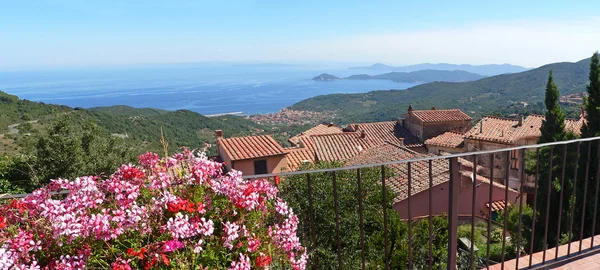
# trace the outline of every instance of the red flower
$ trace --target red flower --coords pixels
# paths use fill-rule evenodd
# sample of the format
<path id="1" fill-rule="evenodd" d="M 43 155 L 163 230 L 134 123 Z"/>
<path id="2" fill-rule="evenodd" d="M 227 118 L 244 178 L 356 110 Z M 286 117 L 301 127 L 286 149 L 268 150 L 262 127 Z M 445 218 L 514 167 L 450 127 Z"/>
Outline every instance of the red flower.
<path id="1" fill-rule="evenodd" d="M 180 207 L 178 203 L 168 203 L 167 206 L 168 211 L 172 212 L 173 213 L 177 213 L 181 210 Z"/>
<path id="2" fill-rule="evenodd" d="M 185 200 L 187 201 L 184 201 L 188 203 L 185 203 L 185 211 L 189 213 L 194 213 L 196 209 L 195 208 L 195 204 L 193 202 Z"/>
<path id="3" fill-rule="evenodd" d="M 127 250 L 127 254 L 130 256 L 139 257 L 140 259 L 144 259 L 144 253 L 146 252 L 146 248 L 142 247 L 139 252 L 135 251 L 134 249 L 130 248 Z"/>
<path id="4" fill-rule="evenodd" d="M 280 179 L 278 175 L 275 175 L 274 180 L 275 178 L 275 183 L 278 187 L 280 184 Z"/>
<path id="5" fill-rule="evenodd" d="M 21 215 L 25 210 L 26 208 L 25 203 L 19 200 L 13 200 L 10 205 L 10 207 L 18 210 Z"/>
<path id="6" fill-rule="evenodd" d="M 6 227 L 7 226 L 6 219 L 5 217 L 0 216 L 0 229 L 2 229 Z"/>
<path id="7" fill-rule="evenodd" d="M 164 254 L 160 254 L 162 259 L 163 263 L 168 266 L 170 265 L 170 261 L 169 260 Z"/>
<path id="8" fill-rule="evenodd" d="M 272 261 L 272 259 L 270 256 L 266 255 L 262 256 L 258 256 L 255 261 L 255 265 L 258 267 L 265 267 L 269 266 Z"/>
<path id="9" fill-rule="evenodd" d="M 249 186 L 245 189 L 244 194 L 246 196 L 248 196 L 256 190 L 254 186 L 250 185 L 252 186 Z"/>
<path id="10" fill-rule="evenodd" d="M 129 168 L 124 169 L 122 173 L 124 179 L 128 180 L 132 179 L 136 179 L 143 178 L 144 176 L 144 172 L 134 167 L 127 167 Z"/>

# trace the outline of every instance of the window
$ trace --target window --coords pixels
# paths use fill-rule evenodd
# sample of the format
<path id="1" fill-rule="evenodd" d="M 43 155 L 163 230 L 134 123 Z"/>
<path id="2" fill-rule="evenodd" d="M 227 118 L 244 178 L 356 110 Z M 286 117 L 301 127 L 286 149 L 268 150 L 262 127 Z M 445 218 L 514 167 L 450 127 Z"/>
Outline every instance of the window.
<path id="1" fill-rule="evenodd" d="M 254 161 L 254 173 L 257 174 L 266 174 L 268 173 L 267 166 L 267 160 L 258 160 Z"/>
<path id="2" fill-rule="evenodd" d="M 519 161 L 518 155 L 519 151 L 517 150 L 512 150 L 510 153 L 510 163 L 511 169 L 513 169 L 518 170 L 519 168 L 518 159 Z"/>

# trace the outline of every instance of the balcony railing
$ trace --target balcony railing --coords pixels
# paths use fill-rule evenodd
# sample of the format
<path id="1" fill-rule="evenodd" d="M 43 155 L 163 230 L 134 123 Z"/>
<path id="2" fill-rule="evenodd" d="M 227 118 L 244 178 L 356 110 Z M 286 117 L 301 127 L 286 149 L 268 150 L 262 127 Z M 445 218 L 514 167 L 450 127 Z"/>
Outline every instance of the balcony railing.
<path id="1" fill-rule="evenodd" d="M 282 194 L 295 192 L 284 181 L 300 181 L 302 194 L 308 202 L 305 209 L 300 208 L 302 239 L 308 248 L 311 268 L 394 269 L 432 268 L 463 269 L 487 268 L 491 265 L 500 264 L 502 268 L 508 259 L 515 259 L 516 269 L 547 267 L 561 261 L 558 245 L 579 242 L 572 250 L 570 244 L 566 257 L 583 254 L 595 250 L 594 239 L 597 215 L 600 172 L 600 144 L 600 137 L 591 138 L 442 156 L 433 156 L 371 164 L 279 173 Z M 351 232 L 340 213 L 347 211 L 341 204 L 348 206 L 340 194 L 340 185 L 353 180 L 356 207 L 351 208 L 358 213 L 358 232 Z M 364 215 L 368 212 L 381 214 L 383 235 L 378 247 L 374 248 L 365 242 L 374 240 L 364 233 L 373 229 L 375 221 L 368 219 L 380 219 L 375 215 Z M 520 187 L 511 188 L 506 184 L 515 174 L 511 167 L 510 151 L 518 151 Z M 405 239 L 391 239 L 393 232 L 390 227 L 392 214 L 407 226 Z M 433 228 L 436 215 L 447 221 L 447 240 L 441 245 Z M 392 249 L 398 249 L 398 241 L 406 245 L 405 263 L 399 266 L 393 261 L 399 258 Z M 372 179 L 374 170 L 378 171 L 378 189 L 366 188 L 366 171 Z M 423 228 L 426 223 L 428 239 L 424 243 L 412 233 Z M 542 262 L 535 261 L 531 255 L 526 263 L 518 258 L 543 251 Z M 365 203 L 377 196 L 381 196 L 381 203 L 376 211 Z M 359 264 L 349 265 L 345 261 L 356 251 Z M 347 239 L 354 233 L 359 236 L 355 246 L 349 245 Z M 320 258 L 336 258 L 334 265 L 323 265 Z M 249 179 L 275 177 L 274 174 L 244 176 Z M 332 229 L 335 223 L 335 238 L 326 238 L 327 228 Z M 497 252 L 492 245 L 500 249 L 500 257 L 490 258 L 492 251 Z M 584 246 L 583 238 L 592 237 L 590 246 Z M 336 222 L 326 222 L 329 211 L 334 213 L 330 218 Z M 323 202 L 333 200 L 332 210 Z M 508 204 L 517 214 L 509 216 Z M 419 261 L 415 257 L 417 253 L 427 258 Z M 523 208 L 530 208 L 534 213 L 525 214 Z M 315 190 L 317 184 L 321 186 L 327 190 Z M 370 254 L 381 249 L 383 255 Z M 396 196 L 390 208 L 390 196 Z M 501 178 L 493 175 L 503 171 Z M 448 251 L 443 254 L 439 253 L 440 248 Z M 477 163 L 485 163 L 487 167 L 481 167 Z M 525 229 L 532 230 L 526 236 Z M 482 205 L 489 207 L 487 213 Z M 398 211 L 399 216 L 389 211 Z M 436 168 L 436 164 L 444 168 Z"/>
<path id="2" fill-rule="evenodd" d="M 394 269 L 437 268 L 460 269 L 488 268 L 497 263 L 503 268 L 508 260 L 514 260 L 514 268 L 551 268 L 565 259 L 577 259 L 597 251 L 600 241 L 595 239 L 600 181 L 600 137 L 441 156 L 433 156 L 360 165 L 279 173 L 283 194 L 297 192 L 285 185 L 284 181 L 300 181 L 307 208 L 293 209 L 301 214 L 300 235 L 309 253 L 309 266 L 313 269 L 335 268 L 342 269 Z M 353 233 L 341 214 L 348 205 L 340 205 L 348 200 L 348 194 L 340 194 L 348 181 L 352 181 L 354 196 L 349 198 L 357 204 L 349 210 L 358 212 L 358 237 L 355 246 L 349 245 L 345 238 Z M 520 186 L 515 190 L 507 185 L 515 175 L 511 167 L 510 151 L 519 151 L 519 168 L 528 168 L 519 170 Z M 365 244 L 373 240 L 365 232 L 373 231 L 373 219 L 378 219 L 380 213 L 382 237 L 376 248 Z M 514 235 L 510 235 L 509 211 L 494 211 L 495 207 L 506 208 L 510 204 L 518 209 L 516 228 L 512 228 Z M 393 216 L 406 225 L 406 233 L 401 235 L 404 239 L 394 239 Z M 439 215 L 446 223 L 447 239 L 439 237 L 434 220 Z M 415 232 L 424 228 L 419 222 L 426 222 L 426 244 L 416 239 Z M 326 232 L 318 230 L 335 226 L 333 242 L 324 241 Z M 333 203 L 332 209 L 322 207 L 323 197 L 315 197 L 324 193 Z M 333 265 L 326 265 L 317 258 L 330 255 L 337 262 Z M 406 244 L 405 258 L 393 252 L 399 248 L 398 242 Z M 530 222 L 523 221 L 525 206 L 533 210 Z M 500 248 L 500 257 L 491 259 L 493 244 Z M 542 251 L 542 259 L 529 256 L 524 262 L 518 258 Z M 380 203 L 375 210 L 372 205 L 364 205 L 381 195 Z M 244 176 L 248 179 L 276 177 L 274 174 Z M 373 182 L 373 171 L 377 171 L 377 189 L 368 188 Z M 348 256 L 355 253 L 358 263 L 348 265 Z M 0 199 L 24 197 L 29 194 L 4 195 Z M 330 225 L 324 218 L 333 210 L 333 221 Z M 559 245 L 569 243 L 567 252 L 559 252 Z M 371 253 L 381 247 L 383 255 L 374 257 Z M 527 238 L 522 233 L 526 228 L 532 229 Z M 490 209 L 486 212 L 480 210 L 483 203 Z M 314 185 L 326 183 L 324 189 Z M 476 247 L 483 237 L 484 244 Z M 476 229 L 484 232 L 477 236 Z M 417 256 L 427 258 L 418 261 Z M 528 239 L 529 245 L 523 244 Z M 547 214 L 542 216 L 540 210 Z"/>

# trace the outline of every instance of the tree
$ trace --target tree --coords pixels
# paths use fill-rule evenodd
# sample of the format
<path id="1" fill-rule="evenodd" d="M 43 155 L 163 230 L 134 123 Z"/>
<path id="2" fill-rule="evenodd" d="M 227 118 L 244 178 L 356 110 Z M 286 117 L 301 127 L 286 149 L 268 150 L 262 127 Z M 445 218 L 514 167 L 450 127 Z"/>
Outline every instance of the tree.
<path id="1" fill-rule="evenodd" d="M 564 183 L 561 187 L 561 177 L 562 169 L 566 171 L 573 171 L 566 168 L 573 168 L 573 165 L 567 163 L 563 168 L 562 159 L 563 155 L 569 155 L 569 161 L 576 160 L 572 152 L 564 152 L 563 148 L 557 148 L 551 149 L 547 147 L 539 149 L 539 173 L 537 199 L 539 203 L 537 205 L 537 211 L 539 218 L 536 223 L 536 249 L 543 249 L 543 240 L 546 232 L 545 221 L 548 216 L 547 245 L 552 246 L 557 245 L 556 232 L 558 227 L 566 222 L 564 217 L 569 213 L 572 183 L 572 179 L 565 179 Z M 552 72 L 550 70 L 545 95 L 545 105 L 546 107 L 545 118 L 542 123 L 541 132 L 541 136 L 537 143 L 544 143 L 562 141 L 570 138 L 565 129 L 565 114 L 559 104 L 558 101 L 560 94 L 558 89 L 554 83 Z M 562 189 L 563 195 L 562 199 L 563 209 L 563 215 L 559 215 L 562 219 L 558 221 L 556 213 L 560 207 L 560 193 Z M 561 226 L 561 231 L 568 227 L 566 226 Z M 548 204 L 549 206 L 549 212 L 545 211 Z M 550 160 L 552 160 L 552 166 L 550 166 Z"/>
<path id="2" fill-rule="evenodd" d="M 580 164 L 589 164 L 589 171 L 586 175 L 586 165 L 581 165 L 579 173 L 579 184 L 577 189 L 576 212 L 575 219 L 581 221 L 584 215 L 584 237 L 591 237 L 592 229 L 592 222 L 595 199 L 596 182 L 598 181 L 598 155 L 600 152 L 597 141 L 592 141 L 582 144 L 582 153 L 580 156 Z M 591 58 L 589 76 L 590 83 L 587 86 L 588 97 L 584 99 L 585 121 L 582 130 L 582 137 L 585 138 L 600 136 L 600 64 L 598 52 L 595 52 Z M 600 222 L 596 222 L 595 233 L 600 232 Z M 586 207 L 582 207 L 585 201 Z M 577 232 L 581 229 L 577 227 Z M 587 185 L 583 184 L 587 181 Z"/>
<path id="3" fill-rule="evenodd" d="M 35 146 L 34 155 L 36 159 L 31 174 L 33 179 L 38 179 L 39 184 L 43 184 L 52 179 L 61 178 L 72 178 L 83 175 L 89 175 L 110 174 L 122 164 L 135 160 L 135 149 L 133 145 L 120 138 L 112 137 L 102 128 L 91 122 L 84 123 L 80 129 L 75 128 L 67 119 L 61 119 L 51 124 L 46 134 L 40 135 Z"/>
<path id="4" fill-rule="evenodd" d="M 595 52 L 591 58 L 590 67 L 589 78 L 590 82 L 587 86 L 587 90 L 588 96 L 584 101 L 584 107 L 586 114 L 586 120 L 587 120 L 582 129 L 582 137 L 592 137 L 600 135 L 600 68 L 599 57 L 598 52 Z"/>
<path id="5" fill-rule="evenodd" d="M 546 109 L 545 118 L 542 122 L 541 132 L 541 136 L 537 143 L 542 143 L 560 141 L 564 140 L 566 138 L 565 123 L 565 114 L 558 103 L 560 95 L 559 91 L 553 80 L 552 71 L 550 71 L 545 94 L 545 103 Z"/>
<path id="6" fill-rule="evenodd" d="M 36 145 L 35 155 L 37 159 L 36 166 L 36 173 L 40 183 L 38 184 L 44 184 L 49 180 L 62 177 L 66 178 L 71 177 L 76 177 L 83 165 L 83 152 L 81 148 L 81 143 L 80 139 L 74 136 L 73 127 L 63 119 L 52 124 L 48 130 L 46 135 L 39 138 Z"/>

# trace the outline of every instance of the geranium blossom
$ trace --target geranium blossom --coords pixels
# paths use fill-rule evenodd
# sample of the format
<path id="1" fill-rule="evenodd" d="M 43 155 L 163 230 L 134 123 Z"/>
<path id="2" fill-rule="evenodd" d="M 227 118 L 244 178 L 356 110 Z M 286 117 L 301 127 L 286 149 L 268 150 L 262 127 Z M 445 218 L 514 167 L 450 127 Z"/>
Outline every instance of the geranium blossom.
<path id="1" fill-rule="evenodd" d="M 209 256 L 208 262 L 220 260 L 213 265 L 203 265 L 210 269 L 225 266 L 229 269 L 250 269 L 254 267 L 268 267 L 275 260 L 285 268 L 306 269 L 307 255 L 296 234 L 298 219 L 286 202 L 277 197 L 278 188 L 264 179 L 251 181 L 243 179 L 241 173 L 234 170 L 224 175 L 222 170 L 223 164 L 209 160 L 204 153 L 197 154 L 185 148 L 181 153 L 162 159 L 152 152 L 140 155 L 138 165 L 130 164 L 123 165 L 113 174 L 107 177 L 85 176 L 73 180 L 57 179 L 22 200 L 14 200 L 0 206 L 0 269 L 73 269 L 98 268 L 129 269 L 142 267 L 147 269 L 165 267 L 186 268 L 195 263 L 194 259 Z M 51 195 L 61 191 L 62 195 Z"/>

